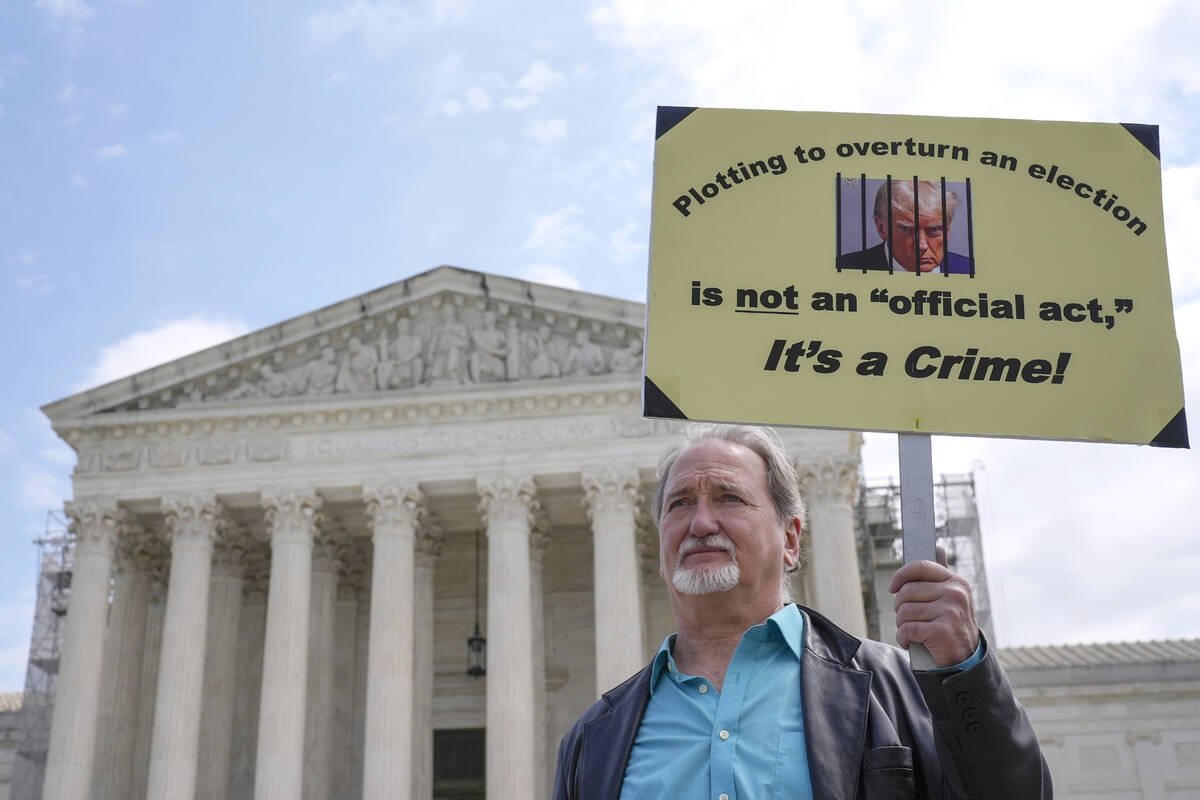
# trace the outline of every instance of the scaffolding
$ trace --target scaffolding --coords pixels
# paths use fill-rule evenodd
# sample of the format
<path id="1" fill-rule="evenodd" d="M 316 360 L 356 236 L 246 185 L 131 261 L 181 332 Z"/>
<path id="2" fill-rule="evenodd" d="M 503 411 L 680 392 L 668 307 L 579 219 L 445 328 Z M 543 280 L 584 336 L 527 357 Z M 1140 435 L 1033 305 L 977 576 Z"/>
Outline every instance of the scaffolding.
<path id="1" fill-rule="evenodd" d="M 47 517 L 45 533 L 35 542 L 39 567 L 37 593 L 23 701 L 19 724 L 20 736 L 13 766 L 10 800 L 38 800 L 42 794 L 65 619 L 70 591 L 73 566 L 73 545 L 66 520 L 51 511 Z"/>
<path id="2" fill-rule="evenodd" d="M 891 479 L 885 482 L 866 482 L 858 500 L 860 559 L 871 578 L 864 575 L 864 595 L 869 637 L 885 641 L 895 641 L 895 620 L 886 588 L 892 574 L 902 563 L 900 499 L 900 486 Z M 968 580 L 972 588 L 977 621 L 988 640 L 995 644 L 989 591 L 983 549 L 974 477 L 970 474 L 945 474 L 934 478 L 935 531 L 938 545 L 946 549 L 949 567 Z"/>

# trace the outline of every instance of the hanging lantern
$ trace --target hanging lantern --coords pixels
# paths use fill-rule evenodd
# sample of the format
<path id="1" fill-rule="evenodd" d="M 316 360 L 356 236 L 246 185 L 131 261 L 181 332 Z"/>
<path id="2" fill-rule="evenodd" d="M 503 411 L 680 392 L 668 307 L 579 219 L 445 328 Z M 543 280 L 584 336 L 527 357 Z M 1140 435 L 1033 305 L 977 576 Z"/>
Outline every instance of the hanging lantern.
<path id="1" fill-rule="evenodd" d="M 468 651 L 468 662 L 467 673 L 475 678 L 486 674 L 486 640 L 481 634 L 479 623 L 480 601 L 480 534 L 476 530 L 475 591 L 475 619 L 473 633 L 467 639 Z"/>

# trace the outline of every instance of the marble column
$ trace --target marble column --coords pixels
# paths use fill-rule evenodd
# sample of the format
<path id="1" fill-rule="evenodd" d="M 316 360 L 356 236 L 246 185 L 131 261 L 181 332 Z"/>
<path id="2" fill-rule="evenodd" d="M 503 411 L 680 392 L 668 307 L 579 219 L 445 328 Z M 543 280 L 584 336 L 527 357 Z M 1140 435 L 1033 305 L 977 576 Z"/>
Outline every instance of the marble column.
<path id="1" fill-rule="evenodd" d="M 197 800 L 224 800 L 229 797 L 232 756 L 233 727 L 238 673 L 238 646 L 243 600 L 245 532 L 233 526 L 226 526 L 216 544 L 211 577 L 203 696 L 204 700 L 201 718 L 199 750 L 199 765 L 196 793 Z"/>
<path id="2" fill-rule="evenodd" d="M 270 573 L 270 549 L 267 543 L 250 542 L 244 557 L 243 600 L 238 632 L 236 694 L 231 745 L 232 757 L 229 800 L 249 800 L 253 797 L 256 750 L 263 671 L 263 650 L 265 638 L 268 592 Z"/>
<path id="3" fill-rule="evenodd" d="M 43 793 L 45 800 L 86 800 L 91 790 L 97 731 L 98 702 L 103 663 L 103 644 L 108 606 L 109 585 L 116 534 L 117 506 L 112 499 L 91 497 L 65 504 L 66 513 L 70 519 L 74 542 L 71 590 L 59 671 Z"/>
<path id="4" fill-rule="evenodd" d="M 159 538 L 156 542 L 154 561 L 150 571 L 150 595 L 144 651 L 141 661 L 141 678 L 140 682 L 137 724 L 134 749 L 133 786 L 130 800 L 145 800 L 147 787 L 151 745 L 165 612 L 166 583 L 169 566 L 169 547 Z"/>
<path id="5" fill-rule="evenodd" d="M 143 656 L 150 600 L 150 582 L 146 549 L 147 535 L 132 513 L 123 510 L 117 521 L 117 568 L 105 647 L 99 730 L 105 733 L 98 737 L 93 796 L 99 800 L 128 800 L 132 794 L 134 760 Z"/>
<path id="6" fill-rule="evenodd" d="M 416 545 L 414 596 L 414 688 L 413 775 L 412 800 L 432 800 L 433 774 L 433 706 L 434 684 L 434 611 L 435 569 L 442 547 L 442 537 L 434 526 L 427 524 L 422 527 Z"/>
<path id="7" fill-rule="evenodd" d="M 321 521 L 321 497 L 310 491 L 287 489 L 263 493 L 262 499 L 271 545 L 271 570 L 269 582 L 255 774 L 255 800 L 295 800 L 302 796 L 306 698 L 313 539 Z"/>
<path id="8" fill-rule="evenodd" d="M 365 557 L 357 542 L 344 541 L 338 548 L 339 577 L 337 593 L 335 633 L 334 698 L 332 732 L 333 747 L 331 780 L 329 798 L 353 798 L 355 715 L 355 687 L 357 671 L 357 645 L 359 604 L 365 589 Z"/>
<path id="9" fill-rule="evenodd" d="M 524 800 L 535 796 L 536 777 L 532 610 L 531 597 L 530 533 L 537 508 L 536 489 L 531 476 L 504 475 L 476 480 L 481 500 L 480 509 L 486 523 L 488 540 L 487 621 L 488 664 L 486 692 L 486 762 L 487 766 L 486 795 L 493 800 Z"/>
<path id="10" fill-rule="evenodd" d="M 163 498 L 162 507 L 171 548 L 171 564 L 168 582 L 161 657 L 151 747 L 147 800 L 188 800 L 195 795 L 207 630 L 207 618 L 213 547 L 222 519 L 223 508 L 213 497 L 189 497 Z"/>
<path id="11" fill-rule="evenodd" d="M 806 567 L 812 607 L 853 635 L 865 637 L 867 633 L 861 580 L 856 542 L 853 505 L 857 488 L 858 463 L 850 460 L 821 458 L 796 465 L 808 507 L 808 524 L 809 560 Z"/>
<path id="12" fill-rule="evenodd" d="M 424 512 L 420 490 L 414 485 L 364 486 L 364 497 L 373 546 L 371 596 L 371 620 L 368 651 L 367 699 L 364 763 L 364 800 L 381 800 L 395 795 L 398 787 L 410 787 L 412 779 L 413 733 L 414 565 L 416 529 Z"/>
<path id="13" fill-rule="evenodd" d="M 635 468 L 608 468 L 584 473 L 582 477 L 586 505 L 593 527 L 594 607 L 596 654 L 596 697 L 616 686 L 642 668 L 643 622 L 639 588 L 640 577 L 635 520 L 640 476 Z"/>
<path id="14" fill-rule="evenodd" d="M 335 651 L 335 613 L 337 601 L 338 577 L 337 545 L 331 531 L 321 531 L 314 542 L 311 603 L 310 608 L 310 629 L 303 797 L 307 800 L 327 800 L 331 795 L 333 744 L 333 718 Z"/>
<path id="15" fill-rule="evenodd" d="M 547 719 L 546 694 L 544 594 L 543 580 L 545 555 L 549 545 L 549 522 L 543 513 L 535 517 L 530 539 L 530 578 L 532 621 L 532 656 L 534 687 L 534 750 L 536 758 L 535 773 L 537 777 L 535 800 L 546 800 L 552 788 L 553 771 L 547 750 Z"/>

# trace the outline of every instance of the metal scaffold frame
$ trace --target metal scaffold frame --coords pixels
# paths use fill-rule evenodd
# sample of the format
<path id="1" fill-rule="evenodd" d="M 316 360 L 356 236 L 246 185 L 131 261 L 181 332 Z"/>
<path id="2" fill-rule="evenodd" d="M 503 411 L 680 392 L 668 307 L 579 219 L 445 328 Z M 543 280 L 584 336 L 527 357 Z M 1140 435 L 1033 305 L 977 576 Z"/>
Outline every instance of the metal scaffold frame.
<path id="1" fill-rule="evenodd" d="M 37 594 L 22 708 L 19 721 L 20 737 L 14 762 L 10 800 L 38 800 L 42 794 L 64 627 L 73 570 L 73 543 L 67 522 L 55 512 L 48 512 L 44 536 L 35 541 L 39 568 Z"/>
<path id="2" fill-rule="evenodd" d="M 978 625 L 991 643 L 996 644 L 980 524 L 975 482 L 973 474 L 942 474 L 934 479 L 934 520 L 937 545 L 945 548 L 950 568 L 967 579 L 972 587 Z M 886 481 L 864 482 L 859 499 L 859 544 L 862 567 L 872 572 L 885 571 L 889 576 L 901 563 L 902 528 L 900 506 L 900 488 L 893 478 Z M 888 630 L 880 618 L 891 607 L 891 598 L 879 590 L 880 583 L 864 576 L 864 599 L 868 614 L 868 632 L 872 638 L 888 640 Z"/>

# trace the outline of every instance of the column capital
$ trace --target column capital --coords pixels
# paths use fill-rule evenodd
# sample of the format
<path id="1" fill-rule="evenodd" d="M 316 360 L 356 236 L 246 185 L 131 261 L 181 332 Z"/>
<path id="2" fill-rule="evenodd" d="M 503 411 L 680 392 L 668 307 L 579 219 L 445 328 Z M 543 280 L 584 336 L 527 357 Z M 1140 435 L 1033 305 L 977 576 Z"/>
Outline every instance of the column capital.
<path id="1" fill-rule="evenodd" d="M 534 518 L 530 533 L 530 554 L 531 560 L 539 564 L 543 563 L 545 555 L 551 540 L 550 532 L 552 527 L 544 510 L 539 509 Z"/>
<path id="2" fill-rule="evenodd" d="M 64 502 L 64 510 L 70 521 L 69 529 L 75 541 L 76 547 L 83 547 L 100 550 L 111 554 L 115 546 L 120 510 L 116 500 L 110 497 L 97 495 Z"/>
<path id="3" fill-rule="evenodd" d="M 367 525 L 373 537 L 384 535 L 415 535 L 416 529 L 427 512 L 424 500 L 424 495 L 416 484 L 386 484 L 363 486 L 363 496 L 367 514 Z"/>
<path id="4" fill-rule="evenodd" d="M 367 583 L 368 567 L 367 558 L 361 547 L 353 540 L 344 540 L 337 545 L 337 559 L 339 567 L 339 595 L 358 597 L 365 590 Z"/>
<path id="5" fill-rule="evenodd" d="M 261 502 L 272 542 L 282 538 L 296 538 L 310 541 L 324 519 L 324 515 L 321 510 L 323 499 L 313 490 L 288 488 L 262 491 Z"/>
<path id="6" fill-rule="evenodd" d="M 330 572 L 336 572 L 339 568 L 338 558 L 339 544 L 342 538 L 340 527 L 334 523 L 328 522 L 315 532 L 313 543 L 313 571 Z"/>
<path id="7" fill-rule="evenodd" d="M 270 546 L 265 544 L 255 542 L 248 545 L 243 554 L 243 591 L 248 596 L 265 598 L 268 592 L 270 572 Z"/>
<path id="8" fill-rule="evenodd" d="M 440 526 L 435 522 L 426 520 L 426 524 L 422 525 L 419 530 L 416 542 L 417 557 L 432 560 L 440 558 L 444 541 L 443 533 Z"/>
<path id="9" fill-rule="evenodd" d="M 147 577 L 152 569 L 152 561 L 157 555 L 155 538 L 135 513 L 123 508 L 118 511 L 116 522 L 115 565 L 118 573 L 132 572 Z"/>
<path id="10" fill-rule="evenodd" d="M 250 538 L 244 528 L 226 519 L 218 528 L 214 546 L 213 569 L 219 575 L 229 577 L 243 577 L 246 572 L 246 556 Z"/>
<path id="11" fill-rule="evenodd" d="M 617 512 L 636 512 L 641 483 L 640 472 L 635 466 L 609 466 L 582 472 L 581 481 L 585 494 L 584 504 L 590 519 L 594 522 L 597 514 Z"/>
<path id="12" fill-rule="evenodd" d="M 536 496 L 537 488 L 530 474 L 501 474 L 497 475 L 478 477 L 476 481 L 477 490 L 480 498 L 478 509 L 490 532 L 493 525 L 507 523 L 517 523 L 532 529 L 540 503 Z"/>
<path id="13" fill-rule="evenodd" d="M 797 472 L 803 493 L 807 499 L 817 502 L 851 505 L 855 501 L 858 488 L 858 476 L 859 464 L 858 459 L 830 457 L 819 457 L 796 464 Z"/>
<path id="14" fill-rule="evenodd" d="M 228 524 L 224 514 L 224 506 L 213 496 L 180 495 L 165 497 L 160 500 L 167 536 L 172 545 L 183 541 L 212 547 L 218 536 Z"/>

